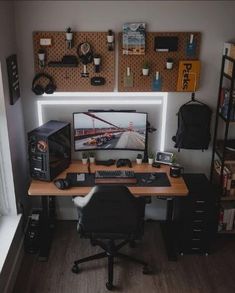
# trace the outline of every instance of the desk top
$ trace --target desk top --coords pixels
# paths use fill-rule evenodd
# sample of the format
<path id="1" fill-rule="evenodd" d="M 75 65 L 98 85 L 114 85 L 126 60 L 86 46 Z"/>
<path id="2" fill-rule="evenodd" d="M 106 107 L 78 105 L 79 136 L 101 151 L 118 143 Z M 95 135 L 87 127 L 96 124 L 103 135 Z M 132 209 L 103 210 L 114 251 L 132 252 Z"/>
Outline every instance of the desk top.
<path id="1" fill-rule="evenodd" d="M 133 162 L 133 168 L 125 167 L 121 167 L 117 170 L 131 170 L 137 173 L 141 173 L 145 172 L 147 173 L 156 172 L 163 172 L 167 173 L 171 186 L 166 187 L 162 187 L 134 186 L 128 187 L 131 192 L 136 196 L 157 196 L 166 197 L 185 196 L 188 194 L 188 190 L 184 181 L 182 177 L 178 178 L 173 178 L 169 176 L 169 166 L 165 165 L 162 165 L 161 168 L 155 168 L 150 165 L 146 163 L 139 165 Z M 31 196 L 84 196 L 90 191 L 91 187 L 73 187 L 69 189 L 65 190 L 60 190 L 55 186 L 53 182 L 48 182 L 36 180 L 32 180 L 28 193 Z M 61 173 L 57 178 L 66 178 L 66 174 L 69 172 L 88 173 L 88 165 L 84 165 L 79 161 L 73 161 L 70 165 L 68 169 Z M 111 166 L 105 166 L 90 164 L 91 173 L 95 173 L 95 171 L 102 170 L 115 170 L 117 169 L 115 165 Z"/>

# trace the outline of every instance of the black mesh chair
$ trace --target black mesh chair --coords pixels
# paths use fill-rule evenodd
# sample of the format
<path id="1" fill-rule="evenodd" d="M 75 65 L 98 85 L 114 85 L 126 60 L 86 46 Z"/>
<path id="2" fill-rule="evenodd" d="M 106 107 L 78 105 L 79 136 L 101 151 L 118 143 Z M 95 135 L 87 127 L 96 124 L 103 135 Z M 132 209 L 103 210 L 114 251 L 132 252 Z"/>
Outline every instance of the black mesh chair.
<path id="1" fill-rule="evenodd" d="M 144 198 L 137 198 L 133 196 L 126 186 L 105 186 L 104 185 L 93 187 L 91 199 L 79 212 L 79 231 L 82 237 L 89 238 L 92 245 L 99 245 L 105 252 L 100 253 L 81 259 L 75 261 L 72 270 L 75 273 L 79 273 L 79 264 L 85 262 L 108 257 L 108 281 L 106 284 L 107 290 L 112 290 L 113 286 L 113 269 L 114 257 L 119 257 L 142 265 L 144 274 L 150 273 L 150 269 L 146 262 L 142 261 L 121 253 L 119 251 L 124 245 L 128 244 L 133 245 L 143 234 L 144 216 L 145 202 Z"/>

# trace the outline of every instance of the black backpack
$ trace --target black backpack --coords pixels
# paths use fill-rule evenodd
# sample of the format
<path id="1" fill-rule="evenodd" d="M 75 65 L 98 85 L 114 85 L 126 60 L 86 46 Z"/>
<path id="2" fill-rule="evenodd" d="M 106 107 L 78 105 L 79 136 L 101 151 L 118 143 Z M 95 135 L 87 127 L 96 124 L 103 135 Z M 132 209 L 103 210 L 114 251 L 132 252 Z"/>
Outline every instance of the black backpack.
<path id="1" fill-rule="evenodd" d="M 175 148 L 178 148 L 178 152 L 181 148 L 186 149 L 199 149 L 203 150 L 208 149 L 209 143 L 211 138 L 210 131 L 210 124 L 212 112 L 210 108 L 206 105 L 202 103 L 198 104 L 188 104 L 186 103 L 180 107 L 178 114 L 178 129 L 176 135 L 172 139 L 175 143 Z"/>

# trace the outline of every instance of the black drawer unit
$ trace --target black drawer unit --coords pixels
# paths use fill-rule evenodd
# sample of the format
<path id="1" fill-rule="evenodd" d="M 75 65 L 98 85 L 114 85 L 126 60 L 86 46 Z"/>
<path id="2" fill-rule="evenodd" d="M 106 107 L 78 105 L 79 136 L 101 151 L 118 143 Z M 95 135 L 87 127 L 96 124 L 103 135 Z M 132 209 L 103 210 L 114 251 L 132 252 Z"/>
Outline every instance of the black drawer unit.
<path id="1" fill-rule="evenodd" d="M 189 195 L 185 198 L 180 200 L 179 211 L 180 209 L 179 226 L 179 254 L 192 254 L 196 253 L 203 254 L 208 254 L 210 251 L 210 246 L 216 235 L 217 217 L 217 210 L 216 206 L 217 198 L 217 192 L 204 174 L 184 174 L 183 177 L 186 184 L 189 190 Z"/>

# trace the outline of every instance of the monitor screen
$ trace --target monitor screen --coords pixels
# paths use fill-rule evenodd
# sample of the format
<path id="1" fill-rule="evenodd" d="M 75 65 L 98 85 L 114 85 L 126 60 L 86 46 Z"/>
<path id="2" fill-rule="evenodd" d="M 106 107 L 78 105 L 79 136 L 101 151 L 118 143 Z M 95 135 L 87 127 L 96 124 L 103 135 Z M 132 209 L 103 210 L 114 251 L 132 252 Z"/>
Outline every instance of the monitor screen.
<path id="1" fill-rule="evenodd" d="M 100 112 L 95 112 L 73 113 L 74 135 L 74 145 L 75 151 L 104 149 L 121 150 L 129 150 L 144 151 L 146 146 L 147 113 L 133 112 L 124 112 L 106 111 Z"/>

